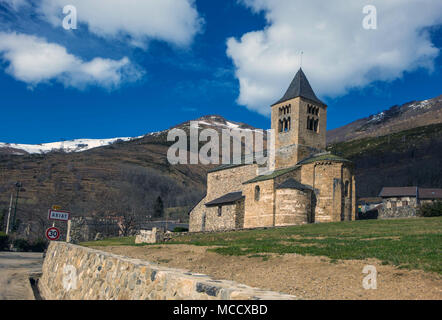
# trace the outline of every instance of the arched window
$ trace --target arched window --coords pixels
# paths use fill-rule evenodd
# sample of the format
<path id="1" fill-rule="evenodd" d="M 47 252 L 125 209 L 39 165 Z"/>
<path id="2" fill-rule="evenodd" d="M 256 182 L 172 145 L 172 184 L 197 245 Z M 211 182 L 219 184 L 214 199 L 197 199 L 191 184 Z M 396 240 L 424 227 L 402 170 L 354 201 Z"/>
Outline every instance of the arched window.
<path id="1" fill-rule="evenodd" d="M 219 217 L 222 216 L 222 206 L 218 206 L 218 215 Z"/>
<path id="2" fill-rule="evenodd" d="M 319 113 L 319 108 L 316 108 L 316 113 L 315 113 L 318 117 Z"/>
<path id="3" fill-rule="evenodd" d="M 287 121 L 288 123 L 288 132 L 291 128 L 291 119 L 289 116 Z"/>
<path id="4" fill-rule="evenodd" d="M 310 130 L 311 129 L 310 126 L 311 122 L 310 121 L 310 117 L 307 117 L 307 129 Z"/>
<path id="5" fill-rule="evenodd" d="M 279 120 L 279 126 L 278 130 L 279 128 L 279 132 L 283 132 L 283 121 L 281 120 Z"/>
<path id="6" fill-rule="evenodd" d="M 349 181 L 346 181 L 345 184 L 345 197 L 348 197 L 349 195 Z"/>
<path id="7" fill-rule="evenodd" d="M 259 186 L 255 186 L 255 201 L 259 201 L 260 199 L 260 188 Z"/>
<path id="8" fill-rule="evenodd" d="M 314 121 L 314 131 L 317 132 L 318 132 L 318 126 L 319 120 L 317 119 L 315 120 Z"/>

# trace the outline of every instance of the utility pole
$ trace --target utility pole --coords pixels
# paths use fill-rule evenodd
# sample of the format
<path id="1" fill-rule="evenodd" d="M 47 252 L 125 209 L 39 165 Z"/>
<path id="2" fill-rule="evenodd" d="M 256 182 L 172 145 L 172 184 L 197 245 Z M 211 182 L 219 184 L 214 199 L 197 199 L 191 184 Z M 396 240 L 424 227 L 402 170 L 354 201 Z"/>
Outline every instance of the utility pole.
<path id="1" fill-rule="evenodd" d="M 11 192 L 10 204 L 9 209 L 7 221 L 6 232 L 7 235 L 9 232 L 10 219 L 12 207 L 13 199 L 13 192 Z"/>

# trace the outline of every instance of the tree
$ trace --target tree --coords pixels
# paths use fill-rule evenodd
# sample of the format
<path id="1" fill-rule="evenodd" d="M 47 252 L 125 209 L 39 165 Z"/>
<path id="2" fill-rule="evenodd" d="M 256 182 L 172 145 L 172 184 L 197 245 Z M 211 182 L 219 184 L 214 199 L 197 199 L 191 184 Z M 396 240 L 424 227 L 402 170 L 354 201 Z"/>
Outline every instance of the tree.
<path id="1" fill-rule="evenodd" d="M 155 202 L 154 207 L 153 217 L 160 218 L 164 216 L 164 205 L 161 197 L 159 195 Z"/>
<path id="2" fill-rule="evenodd" d="M 5 218 L 7 215 L 7 211 L 8 210 L 4 209 L 0 212 L 0 231 L 6 230 L 5 229 L 6 227 Z"/>

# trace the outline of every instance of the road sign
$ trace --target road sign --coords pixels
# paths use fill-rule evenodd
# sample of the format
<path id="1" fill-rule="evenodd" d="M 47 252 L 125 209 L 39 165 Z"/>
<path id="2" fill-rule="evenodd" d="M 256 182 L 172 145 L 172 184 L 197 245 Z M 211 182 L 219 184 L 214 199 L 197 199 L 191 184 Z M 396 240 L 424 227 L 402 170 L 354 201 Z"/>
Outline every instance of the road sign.
<path id="1" fill-rule="evenodd" d="M 55 210 L 50 209 L 48 215 L 48 219 L 51 220 L 68 221 L 70 218 L 70 212 L 67 211 Z"/>
<path id="2" fill-rule="evenodd" d="M 58 228 L 55 227 L 51 227 L 46 230 L 46 236 L 50 241 L 54 241 L 58 240 L 60 236 L 60 232 Z"/>

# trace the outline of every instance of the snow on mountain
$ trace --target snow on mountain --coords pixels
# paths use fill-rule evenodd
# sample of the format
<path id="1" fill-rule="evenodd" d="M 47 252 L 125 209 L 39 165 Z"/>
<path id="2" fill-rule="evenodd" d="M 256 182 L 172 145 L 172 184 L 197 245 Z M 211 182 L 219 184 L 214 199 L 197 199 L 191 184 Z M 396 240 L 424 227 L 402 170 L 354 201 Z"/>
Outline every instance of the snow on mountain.
<path id="1" fill-rule="evenodd" d="M 376 137 L 414 128 L 434 124 L 442 123 L 442 95 L 434 98 L 418 101 L 413 101 L 400 105 L 395 105 L 375 115 L 359 119 L 339 128 L 333 129 L 327 132 L 327 144 L 370 137 Z"/>
<path id="2" fill-rule="evenodd" d="M 118 141 L 128 141 L 140 138 L 144 136 L 138 137 L 125 137 L 106 139 L 78 139 L 67 141 L 48 143 L 40 144 L 36 145 L 26 144 L 0 143 L 0 149 L 8 149 L 15 150 L 11 153 L 17 155 L 30 154 L 43 154 L 48 153 L 54 151 L 60 151 L 69 153 L 72 152 L 80 152 L 88 150 L 94 148 L 106 146 L 114 143 Z"/>
<path id="3" fill-rule="evenodd" d="M 91 149 L 110 145 L 118 141 L 125 142 L 150 136 L 157 137 L 167 133 L 170 129 L 161 131 L 153 132 L 137 137 L 123 137 L 107 139 L 78 139 L 67 141 L 40 144 L 36 145 L 25 144 L 3 143 L 0 142 L 0 153 L 5 153 L 14 155 L 37 154 L 44 154 L 56 151 L 69 153 L 76 152 L 82 152 Z M 208 115 L 194 120 L 198 125 L 199 128 L 203 129 L 208 127 L 220 130 L 221 129 L 235 129 L 256 131 L 257 129 L 244 123 L 235 122 L 226 120 L 224 117 L 216 115 Z M 189 127 L 190 121 L 186 122 L 171 128 L 179 128 L 183 129 Z"/>

